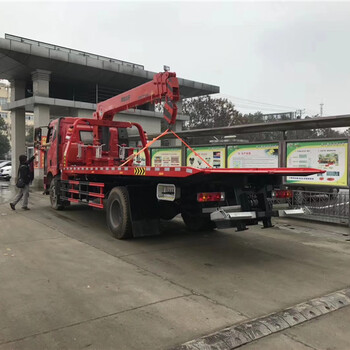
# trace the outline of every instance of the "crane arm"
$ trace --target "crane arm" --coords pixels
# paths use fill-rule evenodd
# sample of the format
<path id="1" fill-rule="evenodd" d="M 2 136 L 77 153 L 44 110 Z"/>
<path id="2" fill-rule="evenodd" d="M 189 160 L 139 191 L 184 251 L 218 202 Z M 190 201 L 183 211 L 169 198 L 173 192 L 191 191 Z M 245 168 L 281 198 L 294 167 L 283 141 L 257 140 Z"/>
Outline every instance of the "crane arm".
<path id="1" fill-rule="evenodd" d="M 165 100 L 163 117 L 170 125 L 175 124 L 177 113 L 177 108 L 176 103 L 179 99 L 179 85 L 178 80 L 176 77 L 176 73 L 168 72 L 154 74 L 153 80 L 130 90 L 109 99 L 98 104 L 96 112 L 94 114 L 94 118 L 100 120 L 113 120 L 114 115 L 119 112 L 142 105 L 149 102 L 159 102 L 164 99 Z"/>

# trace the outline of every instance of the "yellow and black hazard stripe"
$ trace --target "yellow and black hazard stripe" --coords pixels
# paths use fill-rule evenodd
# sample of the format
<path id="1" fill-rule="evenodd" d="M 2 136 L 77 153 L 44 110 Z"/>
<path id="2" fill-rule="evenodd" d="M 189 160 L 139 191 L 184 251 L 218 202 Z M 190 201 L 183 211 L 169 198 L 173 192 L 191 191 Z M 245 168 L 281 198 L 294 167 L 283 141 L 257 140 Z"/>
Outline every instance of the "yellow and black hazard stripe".
<path id="1" fill-rule="evenodd" d="M 146 171 L 146 168 L 142 167 L 137 167 L 135 168 L 134 169 L 134 175 L 145 175 Z"/>

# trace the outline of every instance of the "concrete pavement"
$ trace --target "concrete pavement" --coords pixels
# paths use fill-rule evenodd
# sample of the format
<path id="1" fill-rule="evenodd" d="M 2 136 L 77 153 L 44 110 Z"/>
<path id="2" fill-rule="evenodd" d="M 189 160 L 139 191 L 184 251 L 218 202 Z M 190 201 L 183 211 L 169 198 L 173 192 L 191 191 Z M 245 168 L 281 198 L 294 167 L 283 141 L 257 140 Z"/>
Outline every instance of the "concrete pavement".
<path id="1" fill-rule="evenodd" d="M 259 225 L 239 234 L 231 230 L 224 230 L 194 234 L 187 231 L 181 220 L 163 223 L 161 236 L 124 241 L 115 240 L 109 235 L 104 218 L 104 212 L 80 206 L 72 206 L 64 212 L 50 210 L 48 197 L 32 192 L 30 200 L 31 212 L 11 211 L 7 203 L 0 204 L 0 273 L 2 282 L 0 286 L 0 349 L 169 349 L 185 342 L 248 319 L 261 316 L 346 287 L 350 285 L 350 243 L 348 239 L 349 228 L 289 220 L 278 220 L 276 227 L 264 231 Z M 320 331 L 329 326 L 326 320 L 339 315 L 339 325 L 349 311 L 345 308 L 321 318 L 281 333 L 264 338 L 245 347 L 267 344 L 266 349 L 285 347 L 297 341 L 292 336 L 296 329 L 320 323 Z M 335 349 L 346 349 L 340 340 L 339 347 L 334 343 Z M 344 333 L 341 341 L 347 342 L 350 337 Z M 309 340 L 300 334 L 300 343 Z"/>

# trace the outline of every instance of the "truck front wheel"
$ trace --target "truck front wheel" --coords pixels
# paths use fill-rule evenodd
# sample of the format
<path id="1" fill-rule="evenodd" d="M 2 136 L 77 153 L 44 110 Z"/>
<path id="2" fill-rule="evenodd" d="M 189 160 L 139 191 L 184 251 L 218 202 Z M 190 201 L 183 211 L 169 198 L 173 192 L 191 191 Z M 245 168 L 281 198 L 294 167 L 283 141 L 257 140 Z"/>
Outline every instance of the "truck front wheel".
<path id="1" fill-rule="evenodd" d="M 132 232 L 130 215 L 129 208 L 129 197 L 127 189 L 124 187 L 114 187 L 108 197 L 106 210 L 106 214 L 107 224 L 114 237 L 118 239 L 126 239 L 132 237 Z"/>
<path id="2" fill-rule="evenodd" d="M 60 188 L 59 181 L 57 178 L 53 178 L 51 181 L 49 190 L 51 207 L 56 210 L 62 210 L 64 209 L 64 205 L 60 199 Z"/>

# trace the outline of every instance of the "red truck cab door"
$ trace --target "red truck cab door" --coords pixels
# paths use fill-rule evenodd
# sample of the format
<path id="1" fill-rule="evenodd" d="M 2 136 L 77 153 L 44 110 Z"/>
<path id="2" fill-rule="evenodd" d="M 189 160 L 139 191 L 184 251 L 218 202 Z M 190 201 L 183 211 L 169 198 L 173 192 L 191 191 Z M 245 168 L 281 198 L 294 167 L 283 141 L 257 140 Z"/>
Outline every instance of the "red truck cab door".
<path id="1" fill-rule="evenodd" d="M 47 174 L 51 173 L 53 177 L 57 175 L 59 171 L 57 162 L 58 160 L 58 139 L 57 122 L 52 122 L 54 123 L 51 123 L 48 130 L 46 144 L 47 142 L 46 159 L 45 163 L 46 174 Z"/>

